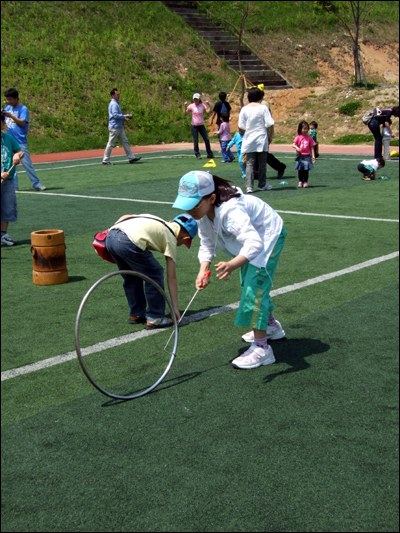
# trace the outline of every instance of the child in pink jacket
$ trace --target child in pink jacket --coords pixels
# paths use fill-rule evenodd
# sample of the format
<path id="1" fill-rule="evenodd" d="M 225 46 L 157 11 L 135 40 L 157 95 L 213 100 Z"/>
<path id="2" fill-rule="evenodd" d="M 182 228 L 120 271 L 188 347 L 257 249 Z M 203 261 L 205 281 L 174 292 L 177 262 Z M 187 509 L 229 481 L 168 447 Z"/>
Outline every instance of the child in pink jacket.
<path id="1" fill-rule="evenodd" d="M 314 170 L 315 156 L 315 148 L 316 143 L 309 133 L 309 124 L 305 121 L 301 121 L 298 126 L 298 134 L 294 140 L 292 146 L 297 152 L 295 168 L 298 172 L 299 181 L 298 188 L 308 188 L 308 173 L 310 170 Z"/>
<path id="2" fill-rule="evenodd" d="M 228 162 L 232 162 L 235 158 L 228 145 L 232 138 L 231 135 L 229 121 L 229 116 L 226 112 L 221 115 L 221 124 L 217 132 L 214 132 L 214 134 L 218 134 L 220 139 L 222 155 L 223 160 L 221 161 L 224 163 Z"/>

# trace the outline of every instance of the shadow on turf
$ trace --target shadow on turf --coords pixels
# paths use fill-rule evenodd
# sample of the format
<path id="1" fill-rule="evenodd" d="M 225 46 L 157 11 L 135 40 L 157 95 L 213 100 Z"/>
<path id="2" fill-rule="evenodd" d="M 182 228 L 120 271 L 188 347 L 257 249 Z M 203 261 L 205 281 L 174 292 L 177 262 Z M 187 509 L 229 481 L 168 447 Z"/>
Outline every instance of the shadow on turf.
<path id="1" fill-rule="evenodd" d="M 185 382 L 193 379 L 199 376 L 204 372 L 201 371 L 198 371 L 186 374 L 165 380 L 155 389 L 150 393 L 153 394 L 157 393 L 174 386 L 179 385 Z M 122 403 L 124 403 L 131 400 L 122 400 L 112 399 L 102 404 L 102 407 L 110 407 Z M 126 394 L 131 395 L 137 394 L 146 389 L 144 388 L 136 390 Z"/>
<path id="2" fill-rule="evenodd" d="M 321 354 L 328 351 L 331 346 L 317 339 L 303 338 L 301 339 L 286 339 L 278 341 L 270 341 L 276 360 L 276 364 L 285 363 L 290 367 L 281 371 L 269 374 L 262 380 L 267 383 L 280 376 L 291 373 L 308 369 L 311 365 L 305 360 L 305 357 Z M 240 350 L 240 355 L 248 349 L 248 345 Z M 272 369 L 275 367 L 267 367 Z"/>

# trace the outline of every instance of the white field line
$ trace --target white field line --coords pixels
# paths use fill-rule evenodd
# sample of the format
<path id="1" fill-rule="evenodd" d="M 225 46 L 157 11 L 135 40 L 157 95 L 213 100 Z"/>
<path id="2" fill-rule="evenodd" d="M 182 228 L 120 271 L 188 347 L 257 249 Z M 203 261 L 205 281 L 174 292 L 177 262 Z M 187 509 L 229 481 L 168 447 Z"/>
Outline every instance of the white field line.
<path id="1" fill-rule="evenodd" d="M 362 220 L 378 221 L 393 222 L 399 222 L 399 219 L 389 219 L 377 218 L 365 217 L 351 216 L 341 215 L 323 214 L 315 213 L 301 212 L 293 211 L 279 210 L 275 210 L 279 213 L 310 216 L 315 216 L 335 218 L 351 219 Z"/>
<path id="2" fill-rule="evenodd" d="M 44 162 L 34 163 L 36 171 L 47 171 L 67 169 L 71 168 L 98 165 L 101 163 L 102 157 L 95 157 L 91 158 L 66 160 L 57 161 L 57 163 L 64 163 L 76 161 L 89 161 L 97 158 L 97 162 L 84 163 L 48 168 L 37 167 L 37 165 L 46 165 L 56 163 L 54 162 Z M 187 154 L 175 154 L 152 157 L 146 157 L 139 152 L 135 153 L 141 156 L 143 160 L 162 159 L 168 159 L 186 157 L 193 157 L 193 153 Z M 320 157 L 319 160 L 353 161 L 358 161 L 359 157 L 350 159 L 348 158 L 338 158 Z M 280 159 L 293 159 L 293 154 L 288 155 L 280 155 Z M 127 162 L 126 158 L 122 159 L 112 161 L 118 163 Z M 398 163 L 400 160 L 392 160 L 388 163 Z M 18 173 L 26 173 L 26 170 L 18 170 Z M 166 153 L 162 151 L 157 152 L 149 152 L 151 153 Z M 219 155 L 214 157 L 214 159 L 223 157 Z M 280 154 L 284 154 L 288 152 L 280 152 Z M 143 154 L 150 154 L 147 151 Z M 110 156 L 113 157 L 121 157 L 119 156 Z"/>
<path id="3" fill-rule="evenodd" d="M 150 200 L 133 199 L 127 198 L 123 198 L 103 197 L 99 196 L 79 195 L 75 194 L 55 193 L 42 192 L 40 193 L 33 191 L 15 191 L 19 194 L 34 194 L 42 196 L 40 197 L 47 196 L 58 196 L 71 197 L 91 199 L 113 200 L 118 201 L 138 202 L 143 203 L 148 203 L 161 204 L 172 205 L 174 202 L 169 202 Z"/>
<path id="4" fill-rule="evenodd" d="M 174 203 L 161 201 L 125 198 L 105 197 L 73 194 L 42 192 L 39 196 L 59 196 L 92 199 L 112 200 L 119 201 L 124 201 L 144 203 L 149 203 L 171 205 Z M 372 221 L 399 222 L 399 219 L 390 219 L 378 218 L 364 217 L 341 215 L 337 215 L 314 213 L 280 210 L 276 210 L 276 212 L 280 213 L 297 215 L 314 216 L 337 218 L 347 219 L 366 220 Z M 38 195 L 38 192 L 32 191 L 15 191 L 19 194 L 34 194 Z"/>
<path id="5" fill-rule="evenodd" d="M 89 163 L 69 165 L 62 166 L 58 167 L 44 168 L 35 168 L 35 171 L 48 171 L 68 169 L 73 168 L 80 167 L 93 166 L 101 164 L 101 160 L 94 163 Z M 147 160 L 167 158 L 168 159 L 173 158 L 190 157 L 193 155 L 183 154 L 181 155 L 160 156 L 154 157 L 142 157 L 143 160 Z M 118 163 L 122 162 L 128 163 L 126 159 L 121 160 L 115 160 L 112 162 Z M 26 173 L 26 170 L 18 170 L 18 174 L 22 173 Z M 37 163 L 34 165 L 40 164 L 44 164 L 42 163 Z M 63 161 L 58 162 L 62 163 Z"/>
<path id="6" fill-rule="evenodd" d="M 271 297 L 277 296 L 319 283 L 381 263 L 399 256 L 399 251 L 367 261 L 348 268 L 320 276 L 275 290 L 271 291 Z M 1 381 L 46 368 L 77 358 L 75 350 L 67 353 L 28 365 L 14 369 L 9 370 L 1 373 Z M 159 329 L 157 330 L 144 330 L 105 341 L 88 347 L 81 350 L 83 356 L 99 352 L 109 348 L 121 345 L 142 338 L 163 332 Z M 232 304 L 197 313 L 189 317 L 183 319 L 182 324 L 183 325 L 204 319 L 224 312 L 233 310 L 239 308 L 239 301 Z"/>

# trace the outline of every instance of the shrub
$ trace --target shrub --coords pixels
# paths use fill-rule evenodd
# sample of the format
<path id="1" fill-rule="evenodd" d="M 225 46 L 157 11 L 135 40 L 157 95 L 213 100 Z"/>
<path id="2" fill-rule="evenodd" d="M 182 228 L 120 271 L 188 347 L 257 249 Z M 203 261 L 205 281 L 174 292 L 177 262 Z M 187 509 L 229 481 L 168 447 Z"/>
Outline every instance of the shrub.
<path id="1" fill-rule="evenodd" d="M 354 116 L 357 109 L 358 110 L 361 106 L 362 108 L 362 103 L 360 102 L 349 102 L 338 108 L 339 109 L 339 113 L 344 114 L 350 116 Z"/>

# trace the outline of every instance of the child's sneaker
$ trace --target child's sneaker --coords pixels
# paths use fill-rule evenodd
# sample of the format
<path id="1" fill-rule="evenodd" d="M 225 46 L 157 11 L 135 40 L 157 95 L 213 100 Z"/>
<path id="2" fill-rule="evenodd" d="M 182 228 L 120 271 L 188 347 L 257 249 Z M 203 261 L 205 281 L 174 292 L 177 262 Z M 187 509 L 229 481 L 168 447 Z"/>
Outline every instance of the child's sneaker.
<path id="1" fill-rule="evenodd" d="M 303 188 L 309 188 L 309 186 L 307 182 L 304 182 L 303 184 Z"/>
<path id="2" fill-rule="evenodd" d="M 242 179 L 245 179 L 246 177 L 246 173 L 242 174 Z"/>
<path id="3" fill-rule="evenodd" d="M 274 325 L 268 325 L 267 330 L 267 340 L 279 340 L 285 338 L 285 332 L 280 322 L 276 320 Z M 242 341 L 249 343 L 254 343 L 254 332 L 253 330 L 248 333 L 242 336 Z"/>
<path id="4" fill-rule="evenodd" d="M 271 190 L 274 188 L 269 184 L 264 185 L 266 186 L 260 187 L 257 189 L 261 191 L 267 190 Z"/>
<path id="5" fill-rule="evenodd" d="M 300 181 L 298 185 L 298 188 L 303 188 L 303 182 Z"/>
<path id="6" fill-rule="evenodd" d="M 16 242 L 12 240 L 8 233 L 5 233 L 5 234 L 1 236 L 1 244 L 7 246 L 13 246 L 17 244 Z"/>
<path id="7" fill-rule="evenodd" d="M 253 343 L 247 351 L 242 355 L 238 357 L 232 361 L 232 365 L 236 368 L 245 369 L 251 369 L 271 364 L 275 362 L 275 358 L 272 349 L 267 343 L 264 348 L 258 346 Z"/>
<path id="8" fill-rule="evenodd" d="M 146 323 L 144 324 L 144 328 L 148 330 L 154 329 L 165 328 L 171 327 L 173 324 L 173 320 L 165 317 L 161 318 L 153 318 L 147 317 L 146 319 Z"/>
<path id="9" fill-rule="evenodd" d="M 251 187 L 247 187 L 246 192 L 249 193 L 253 193 L 253 188 Z"/>

